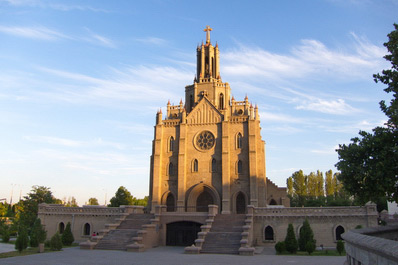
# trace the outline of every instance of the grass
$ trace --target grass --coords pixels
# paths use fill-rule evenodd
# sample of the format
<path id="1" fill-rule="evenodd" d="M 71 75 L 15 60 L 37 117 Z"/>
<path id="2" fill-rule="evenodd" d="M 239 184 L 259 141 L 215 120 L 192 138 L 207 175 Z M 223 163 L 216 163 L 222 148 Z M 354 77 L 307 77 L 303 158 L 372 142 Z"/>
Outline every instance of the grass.
<path id="1" fill-rule="evenodd" d="M 297 253 L 292 254 L 286 251 L 280 254 L 276 254 L 279 255 L 283 255 L 300 256 L 344 256 L 346 255 L 345 251 L 340 255 L 337 250 L 332 250 L 328 249 L 330 250 L 316 250 L 310 255 L 307 253 L 309 252 L 301 251 L 297 251 Z"/>
<path id="2" fill-rule="evenodd" d="M 24 256 L 36 254 L 39 254 L 38 249 L 38 247 L 29 247 L 21 252 L 17 251 L 13 251 L 4 253 L 0 253 L 0 259 L 3 258 L 16 257 L 20 256 Z M 67 248 L 79 246 L 79 244 L 78 243 L 74 243 L 70 246 L 63 246 L 63 248 Z M 49 252 L 54 252 L 54 251 L 47 247 L 46 248 L 45 246 L 44 253 Z"/>

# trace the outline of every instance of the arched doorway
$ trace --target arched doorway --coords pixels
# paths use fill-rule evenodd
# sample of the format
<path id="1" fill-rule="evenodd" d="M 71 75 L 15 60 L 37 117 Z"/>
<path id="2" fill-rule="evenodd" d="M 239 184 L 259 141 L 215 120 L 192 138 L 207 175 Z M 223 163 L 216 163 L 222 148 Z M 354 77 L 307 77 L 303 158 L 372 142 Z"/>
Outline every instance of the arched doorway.
<path id="1" fill-rule="evenodd" d="M 246 212 L 246 200 L 244 194 L 241 192 L 239 192 L 236 198 L 236 213 L 239 214 L 245 214 Z"/>
<path id="2" fill-rule="evenodd" d="M 206 190 L 204 190 L 198 197 L 196 203 L 196 211 L 199 212 L 207 212 L 208 210 L 208 205 L 214 204 L 214 201 L 212 195 Z"/>
<path id="3" fill-rule="evenodd" d="M 171 246 L 189 246 L 195 243 L 196 238 L 197 240 L 197 235 L 201 230 L 200 226 L 203 224 L 187 221 L 182 221 L 180 222 L 170 223 L 166 225 L 166 245 Z"/>
<path id="4" fill-rule="evenodd" d="M 340 225 L 336 227 L 335 232 L 336 241 L 340 240 L 344 240 L 343 239 L 341 236 L 345 231 L 345 229 Z"/>
<path id="5" fill-rule="evenodd" d="M 175 210 L 175 201 L 174 197 L 172 193 L 169 193 L 166 200 L 166 208 L 167 212 L 174 212 Z"/>
<path id="6" fill-rule="evenodd" d="M 267 240 L 273 241 L 274 239 L 274 232 L 272 227 L 271 226 L 267 226 L 265 229 L 264 234 L 264 239 Z"/>

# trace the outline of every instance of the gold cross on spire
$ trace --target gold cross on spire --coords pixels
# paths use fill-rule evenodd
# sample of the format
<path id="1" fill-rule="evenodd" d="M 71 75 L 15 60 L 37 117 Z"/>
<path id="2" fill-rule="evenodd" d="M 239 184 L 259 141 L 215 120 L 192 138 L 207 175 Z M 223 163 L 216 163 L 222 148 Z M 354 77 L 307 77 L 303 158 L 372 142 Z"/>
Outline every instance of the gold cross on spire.
<path id="1" fill-rule="evenodd" d="M 212 31 L 212 27 L 211 29 L 210 26 L 208 26 L 208 24 L 204 30 L 206 33 L 206 43 L 210 43 L 210 31 Z"/>

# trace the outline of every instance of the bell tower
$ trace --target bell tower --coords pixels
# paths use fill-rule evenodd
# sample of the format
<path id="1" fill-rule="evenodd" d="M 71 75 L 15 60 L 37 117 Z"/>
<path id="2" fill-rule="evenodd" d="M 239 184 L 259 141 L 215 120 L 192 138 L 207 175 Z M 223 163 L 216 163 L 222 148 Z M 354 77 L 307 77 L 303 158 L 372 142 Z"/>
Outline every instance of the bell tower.
<path id="1" fill-rule="evenodd" d="M 229 84 L 222 82 L 220 74 L 220 60 L 218 44 L 215 47 L 211 44 L 210 33 L 212 29 L 209 25 L 204 30 L 206 33 L 206 42 L 197 47 L 197 70 L 193 85 L 186 86 L 185 94 L 186 110 L 188 114 L 204 96 L 218 108 L 222 112 L 228 108 L 228 103 L 230 99 L 230 91 Z"/>

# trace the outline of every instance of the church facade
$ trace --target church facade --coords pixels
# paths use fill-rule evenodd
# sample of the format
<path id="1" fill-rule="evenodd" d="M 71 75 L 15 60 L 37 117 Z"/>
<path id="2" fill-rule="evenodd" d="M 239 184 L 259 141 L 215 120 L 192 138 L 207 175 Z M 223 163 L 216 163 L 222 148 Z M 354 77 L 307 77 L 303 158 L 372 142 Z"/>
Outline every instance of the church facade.
<path id="1" fill-rule="evenodd" d="M 218 45 L 213 46 L 210 40 L 211 27 L 206 28 L 206 42 L 197 47 L 197 63 L 196 76 L 193 84 L 185 87 L 185 105 L 181 99 L 179 106 L 167 103 L 167 113 L 158 112 L 156 118 L 155 134 L 151 159 L 150 182 L 150 205 L 152 210 L 158 205 L 167 205 L 169 210 L 186 211 L 207 211 L 207 205 L 212 204 L 217 205 L 222 213 L 245 213 L 247 204 L 264 208 L 267 204 L 289 206 L 289 200 L 286 195 L 286 190 L 278 187 L 267 181 L 265 167 L 265 143 L 261 136 L 260 118 L 257 106 L 251 104 L 247 96 L 241 101 L 236 101 L 232 95 L 230 85 L 222 81 L 220 73 L 220 55 Z"/>

